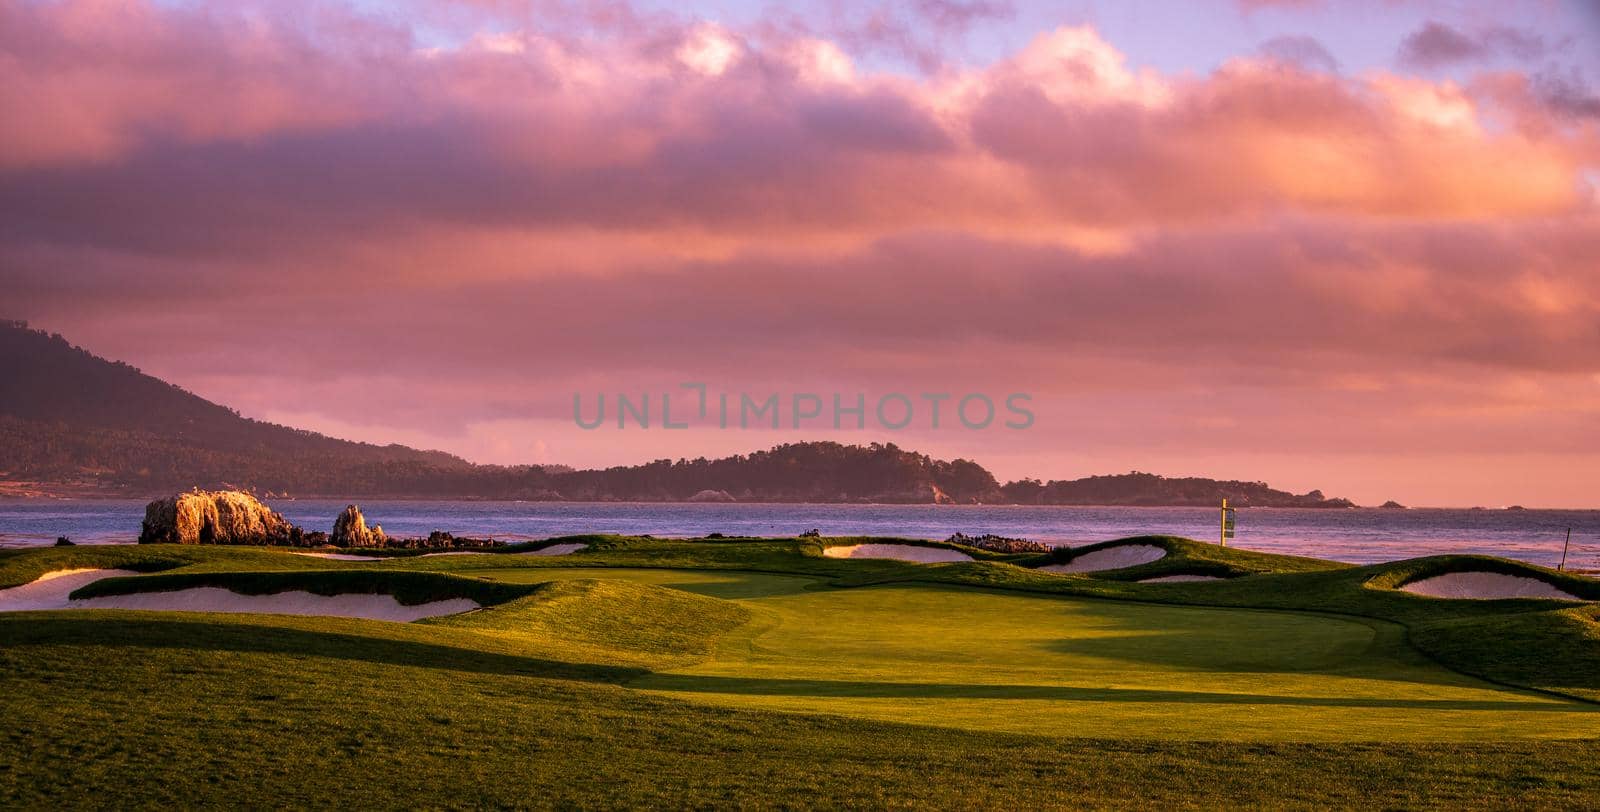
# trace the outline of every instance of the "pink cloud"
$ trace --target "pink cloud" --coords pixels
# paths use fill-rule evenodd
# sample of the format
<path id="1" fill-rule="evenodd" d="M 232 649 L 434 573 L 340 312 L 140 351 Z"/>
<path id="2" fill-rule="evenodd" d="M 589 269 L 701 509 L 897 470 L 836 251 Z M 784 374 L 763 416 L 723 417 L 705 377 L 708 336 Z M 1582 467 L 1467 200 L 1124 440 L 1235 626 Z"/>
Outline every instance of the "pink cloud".
<path id="1" fill-rule="evenodd" d="M 1316 466 L 1397 447 L 1422 457 L 1555 458 L 1596 439 L 1600 233 L 1595 191 L 1600 135 L 1580 87 L 1504 71 L 1453 83 L 1376 72 L 1349 78 L 1301 68 L 1294 59 L 1239 57 L 1207 75 L 1174 75 L 1135 65 L 1091 27 L 1049 31 L 996 63 L 912 78 L 867 69 L 829 38 L 776 25 L 737 29 L 608 7 L 551 11 L 604 31 L 580 36 L 567 26 L 473 29 L 473 6 L 420 4 L 444 26 L 474 32 L 450 47 L 423 47 L 406 31 L 324 3 L 270 13 L 104 2 L 0 3 L 0 287 L 15 313 L 245 410 L 373 439 L 416 437 L 503 462 L 540 442 L 551 460 L 615 464 L 670 450 L 658 436 L 597 444 L 564 421 L 573 391 L 659 390 L 689 379 L 760 391 L 1035 391 L 1042 429 L 1028 438 L 918 435 L 903 444 L 1007 461 L 1003 473 L 1065 476 L 1180 461 L 1188 473 L 1267 476 L 1363 495 L 1314 476 Z M 695 435 L 693 453 L 749 450 L 767 437 Z M 998 6 L 919 4 L 954 25 Z"/>

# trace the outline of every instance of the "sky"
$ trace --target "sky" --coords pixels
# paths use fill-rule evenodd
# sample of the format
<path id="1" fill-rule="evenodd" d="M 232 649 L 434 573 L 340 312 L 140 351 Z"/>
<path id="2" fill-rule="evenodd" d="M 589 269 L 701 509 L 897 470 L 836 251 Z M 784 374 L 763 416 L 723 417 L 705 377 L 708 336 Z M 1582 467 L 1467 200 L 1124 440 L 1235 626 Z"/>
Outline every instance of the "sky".
<path id="1" fill-rule="evenodd" d="M 745 452 L 793 440 L 886 441 L 941 457 L 974 458 L 1002 478 L 1062 479 L 1132 470 L 1253 480 L 1375 504 L 1596 507 L 1600 450 L 1600 4 L 1584 1 L 1317 0 L 740 2 L 436 0 L 245 0 L 0 0 L 0 318 L 20 318 L 251 416 L 353 439 L 444 449 L 478 462 L 600 466 Z M 710 399 L 779 396 L 779 424 L 700 417 L 689 383 L 703 383 Z M 615 425 L 616 395 L 652 400 L 651 427 Z M 965 396 L 999 409 L 982 429 L 951 417 Z M 1006 427 L 1008 395 L 1025 395 L 1026 428 Z M 599 428 L 581 429 L 573 413 L 590 420 L 603 393 L 612 412 Z M 864 429 L 830 406 L 865 401 Z M 825 408 L 794 426 L 795 396 Z M 661 426 L 662 395 L 685 429 Z"/>

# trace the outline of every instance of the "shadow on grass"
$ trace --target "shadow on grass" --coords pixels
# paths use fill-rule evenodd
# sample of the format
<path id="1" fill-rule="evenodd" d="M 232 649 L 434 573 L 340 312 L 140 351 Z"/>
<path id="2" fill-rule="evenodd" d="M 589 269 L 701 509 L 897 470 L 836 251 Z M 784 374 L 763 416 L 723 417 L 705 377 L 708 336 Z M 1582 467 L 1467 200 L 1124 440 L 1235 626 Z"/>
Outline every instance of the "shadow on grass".
<path id="1" fill-rule="evenodd" d="M 559 564 L 542 564 L 517 567 L 459 568 L 455 573 L 507 583 L 524 584 L 558 580 L 587 579 L 628 581 L 664 587 L 720 599 L 750 599 L 788 596 L 810 591 L 831 589 L 821 577 L 734 570 L 692 570 L 595 564 L 580 567 L 576 561 Z M 660 577 L 665 572 L 673 577 Z"/>
<path id="2" fill-rule="evenodd" d="M 532 677 L 615 684 L 649 674 L 645 669 L 573 663 L 477 650 L 414 640 L 245 622 L 112 617 L 99 613 L 100 617 L 63 617 L 40 613 L 0 614 L 0 649 L 30 646 L 111 646 L 135 648 L 274 654 L 323 657 L 389 665 L 441 669 L 482 674 Z"/>
<path id="3" fill-rule="evenodd" d="M 1310 697 L 1214 692 L 1057 686 L 773 679 L 667 674 L 653 674 L 630 682 L 630 687 L 669 692 L 831 698 L 982 699 L 1032 700 L 1129 703 L 1162 703 L 1399 709 L 1439 711 L 1508 711 L 1595 712 L 1600 720 L 1600 712 L 1581 703 L 1553 699 L 1546 701 L 1497 701 L 1406 699 L 1375 697 Z"/>

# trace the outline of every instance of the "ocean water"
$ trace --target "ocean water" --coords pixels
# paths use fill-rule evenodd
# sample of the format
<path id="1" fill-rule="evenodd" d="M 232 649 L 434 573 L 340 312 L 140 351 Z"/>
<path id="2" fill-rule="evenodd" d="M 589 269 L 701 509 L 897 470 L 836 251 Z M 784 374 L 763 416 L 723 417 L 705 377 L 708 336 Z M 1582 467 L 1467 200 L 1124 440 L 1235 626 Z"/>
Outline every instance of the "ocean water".
<path id="1" fill-rule="evenodd" d="M 878 535 L 941 540 L 956 532 L 1027 538 L 1053 544 L 1076 545 L 1145 533 L 1170 534 L 1214 542 L 1219 529 L 1216 508 L 1179 508 L 887 505 L 688 504 L 407 501 L 380 500 L 361 503 L 369 524 L 381 524 L 390 535 L 424 535 L 433 530 L 516 541 L 580 533 L 650 534 L 660 537 L 699 536 L 715 532 L 727 535 L 790 536 L 815 528 L 826 535 Z M 1566 530 L 1572 528 L 1569 567 L 1600 570 L 1600 510 L 1559 510 L 1366 509 L 1335 510 L 1252 508 L 1238 510 L 1237 537 L 1229 544 L 1246 549 L 1317 557 L 1361 564 L 1446 553 L 1486 553 L 1554 567 L 1560 561 Z M 47 545 L 64 535 L 79 543 L 132 543 L 137 537 L 145 505 L 140 501 L 0 500 L 0 547 Z M 345 502 L 330 500 L 275 500 L 270 505 L 307 530 L 329 530 Z"/>

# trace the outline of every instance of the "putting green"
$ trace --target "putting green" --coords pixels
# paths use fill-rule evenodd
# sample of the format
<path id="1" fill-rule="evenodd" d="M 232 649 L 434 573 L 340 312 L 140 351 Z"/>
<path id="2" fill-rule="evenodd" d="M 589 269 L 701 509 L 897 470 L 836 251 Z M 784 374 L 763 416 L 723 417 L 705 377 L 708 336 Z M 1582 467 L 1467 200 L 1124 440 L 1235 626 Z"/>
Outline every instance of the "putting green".
<path id="1" fill-rule="evenodd" d="M 1600 723 L 1600 707 L 1497 686 L 1449 671 L 1426 660 L 1405 644 L 1400 627 L 1385 622 L 1286 612 L 1204 608 L 1050 597 L 929 585 L 828 589 L 813 579 L 750 573 L 665 570 L 543 568 L 477 571 L 474 575 L 525 582 L 571 578 L 633 580 L 738 600 L 755 612 L 755 620 L 721 639 L 710 659 L 635 679 L 630 686 L 718 706 L 830 714 L 969 729 L 1090 737 L 1299 741 L 1458 741 L 1589 737 Z"/>

